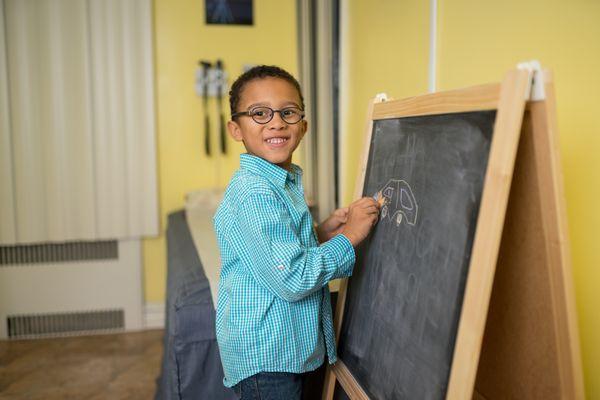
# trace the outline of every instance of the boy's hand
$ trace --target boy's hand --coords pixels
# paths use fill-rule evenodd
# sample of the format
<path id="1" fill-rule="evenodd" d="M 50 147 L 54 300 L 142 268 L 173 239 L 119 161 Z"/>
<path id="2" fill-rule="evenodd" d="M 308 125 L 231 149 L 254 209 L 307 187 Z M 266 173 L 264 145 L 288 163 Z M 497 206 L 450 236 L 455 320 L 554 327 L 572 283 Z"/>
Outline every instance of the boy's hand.
<path id="1" fill-rule="evenodd" d="M 340 233 L 344 234 L 350 241 L 353 246 L 355 247 L 367 237 L 372 228 L 378 220 L 379 212 L 381 204 L 371 197 L 364 197 L 350 204 L 346 222 L 342 228 Z"/>
<path id="2" fill-rule="evenodd" d="M 349 208 L 343 208 L 337 209 L 324 221 L 319 225 L 316 228 L 318 239 L 321 244 L 329 240 L 342 231 L 343 227 L 346 222 Z"/>

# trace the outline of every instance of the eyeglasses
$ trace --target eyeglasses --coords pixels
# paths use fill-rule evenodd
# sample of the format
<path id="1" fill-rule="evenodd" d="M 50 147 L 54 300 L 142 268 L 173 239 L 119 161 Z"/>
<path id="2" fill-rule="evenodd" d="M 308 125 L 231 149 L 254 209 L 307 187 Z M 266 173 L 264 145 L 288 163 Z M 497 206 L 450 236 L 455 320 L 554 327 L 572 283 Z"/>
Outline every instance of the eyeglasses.
<path id="1" fill-rule="evenodd" d="M 277 112 L 284 121 L 289 124 L 295 124 L 304 118 L 305 114 L 304 111 L 297 107 L 288 107 L 277 110 L 264 106 L 256 107 L 248 111 L 232 113 L 232 118 L 240 116 L 250 116 L 257 124 L 267 124 L 272 120 L 275 113 Z"/>

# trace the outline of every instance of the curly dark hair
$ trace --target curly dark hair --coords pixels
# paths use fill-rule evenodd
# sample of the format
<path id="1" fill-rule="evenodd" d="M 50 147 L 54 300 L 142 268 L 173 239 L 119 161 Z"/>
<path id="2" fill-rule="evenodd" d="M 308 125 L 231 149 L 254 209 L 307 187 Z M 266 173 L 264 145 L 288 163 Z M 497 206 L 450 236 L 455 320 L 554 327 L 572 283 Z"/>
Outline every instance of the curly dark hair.
<path id="1" fill-rule="evenodd" d="M 298 92 L 300 98 L 302 111 L 305 109 L 304 100 L 299 82 L 289 73 L 283 69 L 279 67 L 271 65 L 260 65 L 252 68 L 240 75 L 233 84 L 229 93 L 230 108 L 231 114 L 235 113 L 239 105 L 241 94 L 246 84 L 255 79 L 261 79 L 269 77 L 273 77 L 282 79 L 288 82 L 294 86 Z"/>

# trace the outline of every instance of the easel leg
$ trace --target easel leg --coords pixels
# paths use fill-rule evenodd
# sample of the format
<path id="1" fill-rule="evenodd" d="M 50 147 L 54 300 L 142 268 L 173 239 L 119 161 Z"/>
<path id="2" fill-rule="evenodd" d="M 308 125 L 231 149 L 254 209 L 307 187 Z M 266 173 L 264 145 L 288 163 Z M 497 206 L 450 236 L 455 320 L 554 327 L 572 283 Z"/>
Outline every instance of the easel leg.
<path id="1" fill-rule="evenodd" d="M 328 365 L 326 369 L 324 388 L 322 400 L 332 400 L 333 398 L 335 388 L 336 380 L 335 374 L 333 373 L 330 365 Z"/>

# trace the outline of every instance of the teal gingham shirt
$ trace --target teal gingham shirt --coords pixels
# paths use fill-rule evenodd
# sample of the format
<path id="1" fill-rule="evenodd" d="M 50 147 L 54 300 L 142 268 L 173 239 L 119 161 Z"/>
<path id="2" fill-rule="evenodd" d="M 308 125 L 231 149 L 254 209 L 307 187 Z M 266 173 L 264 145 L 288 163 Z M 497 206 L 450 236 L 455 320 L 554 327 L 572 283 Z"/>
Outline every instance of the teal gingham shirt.
<path id="1" fill-rule="evenodd" d="M 221 271 L 216 316 L 216 330 L 220 353 L 225 375 L 224 385 L 230 387 L 259 372 L 285 372 L 302 373 L 316 369 L 323 363 L 326 350 L 330 364 L 336 361 L 335 342 L 328 282 L 333 279 L 350 276 L 355 262 L 354 249 L 347 238 L 340 234 L 320 246 L 313 226 L 313 221 L 304 198 L 300 167 L 292 165 L 292 173 L 259 157 L 243 153 L 240 158 L 240 168 L 233 176 L 214 218 L 214 223 L 221 254 Z"/>

